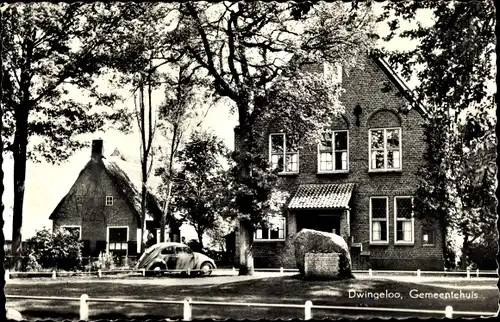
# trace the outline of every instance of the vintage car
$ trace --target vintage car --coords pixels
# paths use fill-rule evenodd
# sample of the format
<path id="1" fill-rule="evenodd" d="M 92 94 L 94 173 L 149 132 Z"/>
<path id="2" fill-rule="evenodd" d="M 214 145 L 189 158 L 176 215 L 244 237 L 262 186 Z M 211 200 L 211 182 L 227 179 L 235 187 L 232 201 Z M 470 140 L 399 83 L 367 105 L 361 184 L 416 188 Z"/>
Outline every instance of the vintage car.
<path id="1" fill-rule="evenodd" d="M 161 273 L 170 271 L 177 272 L 186 272 L 188 268 L 193 272 L 190 274 L 205 275 L 210 275 L 212 270 L 216 268 L 214 260 L 203 254 L 197 252 L 193 252 L 187 245 L 181 243 L 171 242 L 164 242 L 162 243 L 158 243 L 148 248 L 140 258 L 137 265 L 137 269 L 145 269 L 147 275 L 160 275 Z"/>

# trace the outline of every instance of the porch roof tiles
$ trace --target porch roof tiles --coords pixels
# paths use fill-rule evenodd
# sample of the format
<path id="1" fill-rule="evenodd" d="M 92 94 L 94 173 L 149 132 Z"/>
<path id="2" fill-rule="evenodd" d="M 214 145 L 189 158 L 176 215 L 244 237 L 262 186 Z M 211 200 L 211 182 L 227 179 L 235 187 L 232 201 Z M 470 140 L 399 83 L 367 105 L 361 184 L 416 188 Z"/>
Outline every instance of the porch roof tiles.
<path id="1" fill-rule="evenodd" d="M 287 207 L 290 209 L 349 209 L 349 203 L 355 184 L 353 183 L 346 183 L 344 184 L 303 184 L 299 186 L 297 191 Z"/>

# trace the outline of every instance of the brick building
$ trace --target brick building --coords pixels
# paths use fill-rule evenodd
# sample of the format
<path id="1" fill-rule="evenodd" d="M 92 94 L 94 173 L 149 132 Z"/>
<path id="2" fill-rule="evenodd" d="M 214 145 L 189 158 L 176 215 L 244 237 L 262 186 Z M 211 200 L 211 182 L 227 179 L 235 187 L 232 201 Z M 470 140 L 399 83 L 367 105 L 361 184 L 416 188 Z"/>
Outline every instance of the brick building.
<path id="1" fill-rule="evenodd" d="M 269 159 L 273 167 L 278 167 L 286 189 L 290 192 L 291 197 L 278 229 L 258 229 L 254 236 L 253 251 L 255 267 L 295 267 L 293 246 L 291 241 L 296 233 L 304 228 L 334 232 L 344 237 L 350 247 L 354 269 L 397 269 L 443 269 L 444 263 L 442 246 L 443 234 L 439 227 L 425 225 L 412 216 L 412 202 L 418 183 L 417 169 L 423 164 L 426 147 L 422 125 L 427 111 L 422 107 L 410 108 L 407 87 L 382 58 L 371 56 L 361 61 L 359 67 L 340 71 L 340 80 L 345 91 L 341 98 L 346 112 L 334 122 L 318 144 L 312 144 L 297 151 L 289 151 L 286 146 L 286 133 L 269 132 Z"/>
<path id="2" fill-rule="evenodd" d="M 140 215 L 141 211 L 141 196 L 140 191 L 137 187 L 140 182 L 135 185 L 123 168 L 130 168 L 116 151 L 108 158 L 103 156 L 103 140 L 93 140 L 90 160 L 86 165 L 69 191 L 62 199 L 49 217 L 53 222 L 53 230 L 60 228 L 77 231 L 84 244 L 83 255 L 86 256 L 90 255 L 95 256 L 102 252 L 110 252 L 120 256 L 132 256 L 137 255 L 140 245 L 137 245 L 141 235 Z M 160 221 L 162 210 L 158 201 L 149 190 L 147 196 L 147 214 L 146 227 L 148 231 L 149 243 L 154 243 L 159 239 Z M 173 225 L 173 220 L 171 226 L 166 227 L 167 239 L 174 241 L 180 241 L 179 228 Z"/>

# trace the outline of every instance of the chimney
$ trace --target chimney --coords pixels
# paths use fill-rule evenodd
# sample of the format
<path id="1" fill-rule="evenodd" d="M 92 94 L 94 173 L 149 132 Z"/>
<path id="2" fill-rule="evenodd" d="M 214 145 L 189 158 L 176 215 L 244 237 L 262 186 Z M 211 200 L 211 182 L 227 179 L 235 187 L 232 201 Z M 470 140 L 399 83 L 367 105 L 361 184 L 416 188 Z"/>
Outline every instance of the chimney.
<path id="1" fill-rule="evenodd" d="M 103 140 L 101 139 L 97 139 L 92 141 L 91 160 L 98 161 L 102 159 L 103 147 Z"/>

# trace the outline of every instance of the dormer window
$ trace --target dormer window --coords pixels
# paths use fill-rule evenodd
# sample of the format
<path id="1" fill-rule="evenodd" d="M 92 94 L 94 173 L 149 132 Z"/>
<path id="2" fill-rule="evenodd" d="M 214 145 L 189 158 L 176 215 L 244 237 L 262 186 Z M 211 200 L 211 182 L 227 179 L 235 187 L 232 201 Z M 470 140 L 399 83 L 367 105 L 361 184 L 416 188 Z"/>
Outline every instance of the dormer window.
<path id="1" fill-rule="evenodd" d="M 321 141 L 318 145 L 318 173 L 341 172 L 348 172 L 348 157 L 349 153 L 348 148 L 348 130 L 343 130 L 341 131 L 325 132 Z"/>
<path id="2" fill-rule="evenodd" d="M 113 206 L 113 196 L 106 196 L 105 203 L 106 206 Z"/>
<path id="3" fill-rule="evenodd" d="M 278 172 L 283 173 L 297 173 L 299 170 L 299 155 L 297 150 L 293 148 L 291 142 L 286 142 L 288 141 L 286 135 L 283 133 L 278 133 L 276 134 L 270 134 L 269 143 L 269 158 L 271 165 L 272 170 L 278 169 Z"/>

